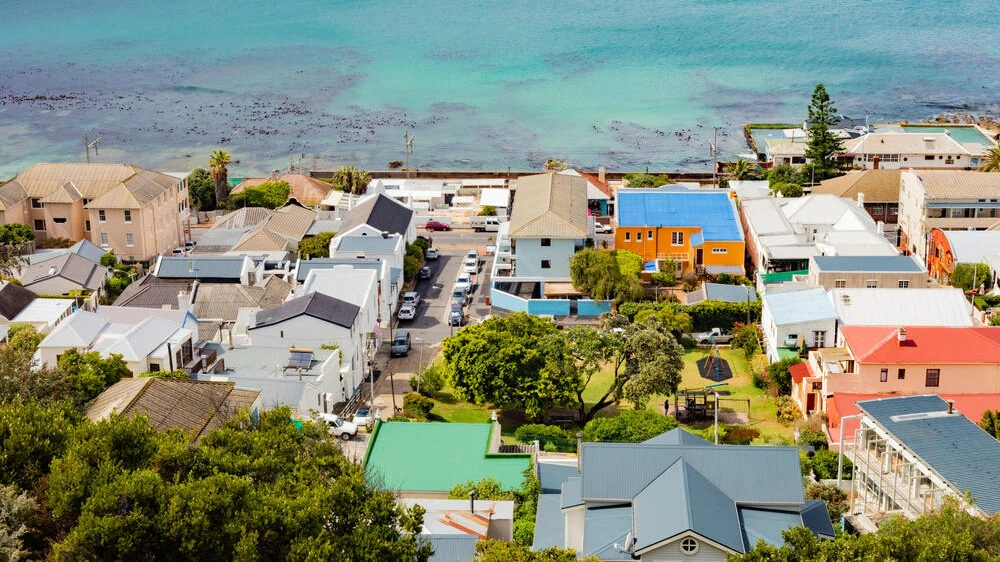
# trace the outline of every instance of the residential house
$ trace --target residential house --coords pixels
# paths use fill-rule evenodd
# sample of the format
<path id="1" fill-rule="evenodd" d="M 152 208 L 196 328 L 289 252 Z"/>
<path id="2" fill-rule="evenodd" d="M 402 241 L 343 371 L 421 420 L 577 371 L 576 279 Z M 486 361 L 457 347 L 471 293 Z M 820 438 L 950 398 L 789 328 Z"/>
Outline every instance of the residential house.
<path id="1" fill-rule="evenodd" d="M 30 265 L 22 269 L 20 276 L 20 280 L 24 288 L 40 295 L 69 295 L 74 292 L 101 292 L 108 277 L 108 269 L 97 262 L 92 261 L 75 253 L 66 253 L 57 257 Z"/>
<path id="2" fill-rule="evenodd" d="M 38 333 L 44 335 L 49 333 L 61 322 L 68 318 L 76 309 L 76 300 L 59 298 L 35 298 L 20 310 L 6 325 L 15 324 L 31 324 Z M 5 290 L 1 296 L 13 297 L 13 294 Z M 14 297 L 14 308 L 15 310 L 18 297 Z M 0 326 L 6 324 L 0 321 Z"/>
<path id="3" fill-rule="evenodd" d="M 797 356 L 803 344 L 808 348 L 822 348 L 834 344 L 837 328 L 837 314 L 822 287 L 803 290 L 782 292 L 769 292 L 763 296 L 761 322 L 765 344 L 765 352 L 771 363 L 785 358 Z"/>
<path id="4" fill-rule="evenodd" d="M 367 479 L 371 484 L 381 489 L 395 491 L 405 498 L 447 498 L 449 490 L 458 484 L 470 481 L 477 482 L 485 478 L 492 478 L 498 481 L 503 489 L 519 488 L 524 483 L 524 472 L 531 466 L 537 451 L 533 449 L 525 453 L 504 453 L 499 422 L 495 420 L 485 423 L 395 422 L 378 421 L 373 431 L 364 458 L 364 466 Z"/>
<path id="5" fill-rule="evenodd" d="M 287 182 L 290 187 L 289 199 L 294 199 L 308 207 L 318 206 L 334 187 L 329 183 L 300 173 L 290 173 L 279 176 L 274 176 L 266 178 L 246 178 L 231 190 L 230 195 L 235 195 L 243 192 L 246 188 L 259 185 L 266 182 Z"/>
<path id="6" fill-rule="evenodd" d="M 848 516 L 858 527 L 873 529 L 884 521 L 887 515 L 897 514 L 912 519 L 941 510 L 947 500 L 955 500 L 969 513 L 986 519 L 1000 512 L 1000 489 L 997 485 L 997 468 L 1000 464 L 1000 442 L 956 410 L 951 404 L 935 394 L 860 401 L 857 405 L 861 410 L 860 425 L 849 447 L 844 448 L 854 467 L 850 510 Z"/>
<path id="7" fill-rule="evenodd" d="M 357 322 L 363 332 L 374 334 L 373 341 L 376 348 L 381 345 L 383 337 L 382 329 L 383 323 L 387 329 L 391 326 L 391 317 L 383 318 L 379 307 L 378 272 L 367 268 L 356 268 L 351 265 L 338 265 L 330 269 L 315 269 L 309 273 L 301 288 L 295 294 L 302 296 L 316 291 L 355 305 L 359 308 Z"/>
<path id="8" fill-rule="evenodd" d="M 405 243 L 411 243 L 417 238 L 414 212 L 405 205 L 384 194 L 379 193 L 362 199 L 356 206 L 351 209 L 345 217 L 338 232 L 338 236 L 359 235 L 379 236 L 384 232 L 401 235 Z"/>
<path id="9" fill-rule="evenodd" d="M 365 231 L 356 230 L 352 233 L 336 236 L 331 239 L 329 255 L 334 259 L 377 259 L 386 262 L 390 268 L 397 268 L 402 269 L 406 250 L 405 238 L 401 235 L 385 233 L 373 235 Z"/>
<path id="10" fill-rule="evenodd" d="M 655 189 L 618 189 L 617 194 L 615 248 L 629 250 L 641 256 L 644 261 L 674 261 L 677 273 L 703 270 L 711 274 L 744 274 L 745 245 L 734 198 L 729 190 L 691 188 L 665 186 Z"/>
<path id="11" fill-rule="evenodd" d="M 984 154 L 984 146 L 977 142 L 964 143 L 951 135 L 948 129 L 940 131 L 935 128 L 925 128 L 920 130 L 900 131 L 872 132 L 844 143 L 844 155 L 851 159 L 851 163 L 859 168 L 884 169 L 903 169 L 907 168 L 930 169 L 968 169 L 978 167 Z M 988 140 L 976 131 L 973 135 L 982 139 Z"/>
<path id="12" fill-rule="evenodd" d="M 830 194 L 839 197 L 858 201 L 875 221 L 886 224 L 886 233 L 892 242 L 899 243 L 894 237 L 897 229 L 901 170 L 897 169 L 871 169 L 860 171 L 853 171 L 837 177 L 822 181 L 811 189 L 811 194 Z"/>
<path id="13" fill-rule="evenodd" d="M 179 429 L 196 441 L 212 430 L 220 428 L 229 419 L 243 410 L 248 410 L 254 418 L 260 413 L 260 391 L 239 388 L 232 382 L 219 382 L 167 379 L 145 377 L 120 380 L 103 391 L 86 410 L 86 416 L 93 422 L 105 421 L 113 415 L 132 417 L 139 415 L 147 417 L 150 425 L 159 431 Z"/>
<path id="14" fill-rule="evenodd" d="M 865 288 L 869 289 L 882 288 L 926 288 L 929 282 L 926 272 L 920 263 L 911 256 L 895 255 L 869 256 L 812 256 L 809 261 L 808 276 L 808 283 L 813 286 L 820 286 L 827 289 L 844 288 Z"/>
<path id="15" fill-rule="evenodd" d="M 263 264 L 255 264 L 253 260 L 246 256 L 215 256 L 194 255 L 190 256 L 159 256 L 152 270 L 152 275 L 162 280 L 177 283 L 186 283 L 197 280 L 202 283 L 237 283 L 245 285 L 252 285 L 263 278 Z"/>
<path id="16" fill-rule="evenodd" d="M 78 310 L 48 333 L 39 346 L 39 356 L 43 364 L 55 365 L 62 354 L 69 349 L 76 349 L 83 353 L 95 351 L 106 357 L 115 354 L 120 354 L 134 376 L 157 371 L 170 371 L 187 367 L 194 359 L 194 332 L 175 321 L 143 311 L 144 320 L 121 322 L 105 314 Z"/>
<path id="17" fill-rule="evenodd" d="M 92 262 L 99 264 L 103 256 L 107 253 L 107 249 L 101 248 L 92 243 L 88 239 L 83 239 L 67 248 L 49 249 L 45 249 L 37 250 L 35 253 L 23 256 L 26 262 L 31 265 L 50 260 L 70 253 L 78 255 Z"/>
<path id="18" fill-rule="evenodd" d="M 240 318 L 234 327 L 234 348 L 224 352 L 225 371 L 211 375 L 209 380 L 232 380 L 248 387 L 261 389 L 264 407 L 287 405 L 300 413 L 313 409 L 323 412 L 334 412 L 336 404 L 341 404 L 353 397 L 370 373 L 369 366 L 374 350 L 372 332 L 365 332 L 359 321 L 359 306 L 321 293 L 314 292 L 287 301 L 279 307 L 250 313 L 246 319 Z"/>
<path id="19" fill-rule="evenodd" d="M 683 302 L 689 305 L 698 303 L 704 301 L 717 301 L 733 303 L 741 303 L 756 302 L 758 299 L 757 293 L 754 288 L 748 285 L 731 285 L 727 284 L 704 282 L 698 288 L 691 292 L 683 294 Z"/>
<path id="20" fill-rule="evenodd" d="M 860 207 L 853 201 L 827 194 L 819 194 L 793 198 L 774 197 L 741 199 L 740 204 L 741 219 L 746 239 L 747 252 L 755 268 L 763 273 L 806 270 L 810 257 L 820 255 L 861 256 L 894 255 L 899 253 L 885 238 L 882 228 Z"/>
<path id="21" fill-rule="evenodd" d="M 798 377 L 793 376 L 793 398 L 803 406 L 803 412 L 821 411 L 828 412 L 830 401 L 836 394 L 886 394 L 909 395 L 931 392 L 946 394 L 1000 394 L 1000 328 L 959 326 L 854 326 L 844 325 L 839 327 L 841 343 L 839 347 L 815 350 L 800 370 Z"/>
<path id="22" fill-rule="evenodd" d="M 81 163 L 35 164 L 5 184 L 0 190 L 0 221 L 31 224 L 38 239 L 61 237 L 76 241 L 84 238 L 128 261 L 149 261 L 154 256 L 184 244 L 190 211 L 186 182 L 168 175 L 126 164 Z"/>
<path id="23" fill-rule="evenodd" d="M 205 232 L 191 252 L 196 255 L 243 255 L 252 257 L 257 261 L 264 259 L 280 262 L 287 260 L 310 230 L 318 215 L 317 211 L 305 207 L 293 199 L 283 206 L 274 210 L 257 207 L 246 207 L 219 218 L 208 232 Z"/>
<path id="24" fill-rule="evenodd" d="M 931 249 L 927 258 L 928 270 L 931 276 L 935 279 L 946 283 L 957 265 L 961 263 L 972 264 L 987 264 L 1000 254 L 1000 231 L 994 230 L 987 231 L 951 230 L 943 230 L 935 228 L 930 231 L 930 242 Z M 979 283 L 988 281 L 980 278 Z"/>
<path id="25" fill-rule="evenodd" d="M 513 522 L 514 500 L 487 500 L 471 498 L 463 499 L 399 498 L 396 503 L 407 508 L 412 508 L 418 505 L 424 509 L 423 526 L 417 538 L 430 542 L 434 552 L 428 562 L 470 562 L 475 558 L 477 541 L 491 539 L 509 541 L 513 540 Z"/>
<path id="26" fill-rule="evenodd" d="M 342 265 L 361 270 L 366 269 L 376 272 L 378 307 L 378 315 L 381 319 L 380 324 L 383 330 L 388 330 L 393 322 L 393 314 L 396 308 L 403 282 L 402 267 L 391 267 L 389 260 L 376 257 L 337 257 L 333 258 L 316 258 L 308 260 L 298 260 L 295 265 L 294 281 L 297 287 L 303 285 L 311 271 L 330 269 Z"/>
<path id="27" fill-rule="evenodd" d="M 549 502 L 540 501 L 535 527 L 551 533 L 560 527 L 549 520 L 560 517 L 563 521 L 560 546 L 603 560 L 726 560 L 728 556 L 747 552 L 760 541 L 777 546 L 783 544 L 782 530 L 804 526 L 821 538 L 832 539 L 835 534 L 824 501 L 804 499 L 798 448 L 784 447 L 717 446 L 692 436 L 677 437 L 680 428 L 642 443 L 582 443 L 579 473 L 568 477 L 561 487 L 560 510 L 549 509 Z M 553 537 L 543 537 L 536 544 L 551 544 Z"/>
<path id="28" fill-rule="evenodd" d="M 901 230 L 900 249 L 918 256 L 926 263 L 928 256 L 929 236 L 932 230 L 985 230 L 1000 223 L 1000 174 L 984 172 L 974 172 L 947 170 L 917 170 L 907 169 L 901 173 L 899 226 Z"/>
<path id="29" fill-rule="evenodd" d="M 0 324 L 7 325 L 37 298 L 36 294 L 14 283 L 7 281 L 0 281 Z"/>

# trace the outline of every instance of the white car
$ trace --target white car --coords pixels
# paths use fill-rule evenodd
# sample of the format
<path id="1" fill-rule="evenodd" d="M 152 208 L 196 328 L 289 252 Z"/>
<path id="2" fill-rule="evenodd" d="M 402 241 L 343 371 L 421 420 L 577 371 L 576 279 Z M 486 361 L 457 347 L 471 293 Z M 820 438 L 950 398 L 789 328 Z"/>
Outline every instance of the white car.
<path id="1" fill-rule="evenodd" d="M 401 303 L 404 305 L 411 305 L 416 308 L 420 301 L 420 295 L 416 292 L 411 291 L 403 294 Z"/>
<path id="2" fill-rule="evenodd" d="M 466 288 L 466 293 L 471 293 L 473 285 L 473 280 L 470 274 L 466 273 L 461 273 L 456 281 L 456 286 L 462 286 Z"/>
<path id="3" fill-rule="evenodd" d="M 338 437 L 345 441 L 351 440 L 358 433 L 358 427 L 354 423 L 345 421 L 335 414 L 319 413 L 318 415 L 321 421 L 325 423 L 328 427 L 328 431 Z"/>
<path id="4" fill-rule="evenodd" d="M 397 314 L 398 320 L 413 320 L 416 315 L 416 307 L 412 305 L 408 304 L 403 304 L 400 308 Z"/>
<path id="5" fill-rule="evenodd" d="M 477 274 L 479 267 L 478 258 L 469 258 L 467 257 L 463 264 L 463 272 L 470 274 Z"/>
<path id="6" fill-rule="evenodd" d="M 425 249 L 424 254 L 426 260 L 437 260 L 439 257 L 439 253 L 437 249 L 432 247 Z"/>
<path id="7" fill-rule="evenodd" d="M 609 224 L 599 223 L 601 222 L 595 222 L 595 233 L 611 233 L 613 229 Z"/>
<path id="8" fill-rule="evenodd" d="M 367 406 L 361 406 L 352 417 L 352 422 L 355 426 L 362 427 L 369 427 L 373 426 L 375 420 L 378 415 L 378 409 Z"/>

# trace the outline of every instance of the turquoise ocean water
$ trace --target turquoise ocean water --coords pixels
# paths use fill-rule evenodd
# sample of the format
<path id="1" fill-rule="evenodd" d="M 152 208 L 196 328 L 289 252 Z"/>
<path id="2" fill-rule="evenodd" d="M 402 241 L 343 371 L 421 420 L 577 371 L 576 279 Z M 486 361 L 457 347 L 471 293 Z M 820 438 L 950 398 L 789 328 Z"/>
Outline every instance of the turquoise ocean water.
<path id="1" fill-rule="evenodd" d="M 719 126 L 722 158 L 746 152 L 740 126 L 747 121 L 801 121 L 814 83 L 825 82 L 842 114 L 874 120 L 918 120 L 953 111 L 1000 112 L 1000 47 L 996 0 L 943 1 L 933 0 L 732 0 L 507 2 L 418 0 L 408 2 L 347 0 L 139 0 L 133 1 L 2 0 L 0 11 L 5 30 L 0 35 L 0 178 L 40 161 L 84 159 L 83 136 L 101 137 L 98 159 L 180 170 L 202 164 L 211 148 L 224 147 L 240 161 L 233 173 L 258 173 L 287 164 L 291 154 L 321 168 L 346 163 L 381 169 L 391 160 L 403 160 L 403 133 L 409 129 L 415 136 L 413 164 L 428 169 L 537 169 L 550 156 L 584 167 L 707 170 L 712 126 Z"/>

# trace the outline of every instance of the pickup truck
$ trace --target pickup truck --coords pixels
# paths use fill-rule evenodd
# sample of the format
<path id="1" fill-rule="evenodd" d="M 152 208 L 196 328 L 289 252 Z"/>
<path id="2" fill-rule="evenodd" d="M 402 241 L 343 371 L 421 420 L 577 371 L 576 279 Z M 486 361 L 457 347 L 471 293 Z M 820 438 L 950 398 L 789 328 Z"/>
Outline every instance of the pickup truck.
<path id="1" fill-rule="evenodd" d="M 473 229 L 477 232 L 484 232 L 486 231 L 495 232 L 499 231 L 500 224 L 506 220 L 496 216 L 472 216 L 470 219 L 470 223 Z"/>
<path id="2" fill-rule="evenodd" d="M 711 331 L 691 334 L 690 337 L 696 341 L 700 345 L 711 345 L 713 335 L 716 344 L 726 344 L 730 343 L 734 336 L 724 332 L 718 328 L 712 328 Z"/>

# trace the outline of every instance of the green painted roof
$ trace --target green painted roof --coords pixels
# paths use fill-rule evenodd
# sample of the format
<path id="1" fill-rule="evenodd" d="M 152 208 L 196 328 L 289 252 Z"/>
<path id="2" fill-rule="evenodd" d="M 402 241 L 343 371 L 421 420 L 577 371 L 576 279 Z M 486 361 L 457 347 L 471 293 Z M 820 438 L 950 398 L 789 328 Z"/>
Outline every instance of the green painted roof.
<path id="1" fill-rule="evenodd" d="M 800 270 L 798 271 L 791 271 L 772 273 L 762 274 L 761 277 L 764 284 L 771 284 L 789 282 L 793 281 L 793 275 L 807 275 L 809 270 Z"/>
<path id="2" fill-rule="evenodd" d="M 434 422 L 380 422 L 372 436 L 365 459 L 366 475 L 371 483 L 393 490 L 446 492 L 459 483 L 492 477 L 498 480 L 504 488 L 519 488 L 523 482 L 523 473 L 530 465 L 531 456 L 527 454 L 487 454 L 492 428 L 492 423 L 469 424 Z"/>
<path id="3" fill-rule="evenodd" d="M 783 360 L 792 358 L 799 357 L 799 348 L 795 348 L 779 347 L 778 352 L 779 358 Z"/>

